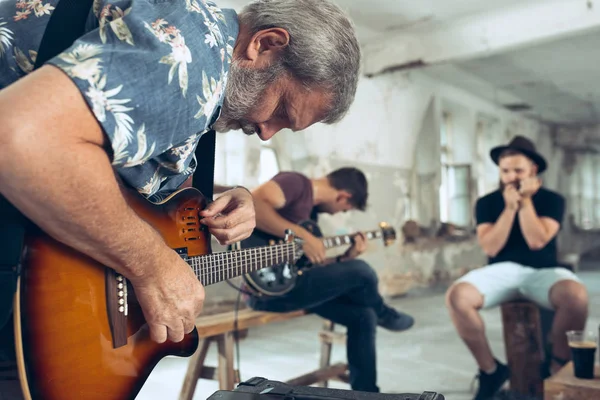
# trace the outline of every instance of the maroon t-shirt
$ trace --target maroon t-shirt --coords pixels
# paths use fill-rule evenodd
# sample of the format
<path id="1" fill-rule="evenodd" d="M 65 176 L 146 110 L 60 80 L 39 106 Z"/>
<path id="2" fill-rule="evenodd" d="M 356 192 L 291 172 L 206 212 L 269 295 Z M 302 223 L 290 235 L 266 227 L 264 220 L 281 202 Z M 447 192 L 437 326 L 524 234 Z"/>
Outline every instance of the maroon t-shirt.
<path id="1" fill-rule="evenodd" d="M 271 179 L 279 185 L 285 197 L 286 201 L 285 205 L 281 209 L 277 210 L 280 216 L 293 223 L 299 223 L 310 218 L 313 207 L 313 190 L 311 180 L 302 174 L 295 172 L 280 172 Z"/>

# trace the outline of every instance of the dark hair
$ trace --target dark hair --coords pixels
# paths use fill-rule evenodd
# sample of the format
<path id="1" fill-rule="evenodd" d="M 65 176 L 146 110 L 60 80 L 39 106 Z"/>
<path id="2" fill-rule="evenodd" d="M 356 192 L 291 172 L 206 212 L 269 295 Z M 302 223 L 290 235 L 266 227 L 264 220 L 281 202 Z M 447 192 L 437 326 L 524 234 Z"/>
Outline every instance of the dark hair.
<path id="1" fill-rule="evenodd" d="M 329 182 L 335 189 L 347 191 L 352 195 L 349 201 L 356 209 L 363 211 L 365 210 L 368 196 L 368 184 L 364 173 L 356 168 L 350 167 L 344 167 L 331 172 L 326 176 Z"/>

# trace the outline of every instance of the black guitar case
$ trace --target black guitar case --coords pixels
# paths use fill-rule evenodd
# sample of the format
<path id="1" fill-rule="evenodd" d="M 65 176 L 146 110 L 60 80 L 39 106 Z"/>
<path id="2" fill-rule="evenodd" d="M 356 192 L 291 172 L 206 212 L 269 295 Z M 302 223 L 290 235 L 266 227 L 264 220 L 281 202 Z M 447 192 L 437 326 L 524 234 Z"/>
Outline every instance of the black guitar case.
<path id="1" fill-rule="evenodd" d="M 389 394 L 375 393 L 370 393 L 357 391 L 316 387 L 298 386 L 291 386 L 282 382 L 269 380 L 259 377 L 255 377 L 239 384 L 237 388 L 232 391 L 219 390 L 206 400 L 446 400 L 442 394 L 427 391 L 420 394 L 406 393 Z"/>

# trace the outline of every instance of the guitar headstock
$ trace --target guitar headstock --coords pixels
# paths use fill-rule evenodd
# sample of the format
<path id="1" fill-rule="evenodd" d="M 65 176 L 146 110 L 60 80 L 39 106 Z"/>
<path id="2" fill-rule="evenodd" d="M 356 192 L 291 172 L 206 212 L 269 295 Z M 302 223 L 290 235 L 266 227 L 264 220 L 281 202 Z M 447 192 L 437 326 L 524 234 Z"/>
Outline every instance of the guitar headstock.
<path id="1" fill-rule="evenodd" d="M 293 243 L 294 245 L 294 261 L 296 261 L 300 259 L 303 255 L 304 254 L 302 245 L 303 241 L 301 238 L 295 236 L 293 232 L 289 229 L 288 228 L 285 232 L 284 242 L 287 243 Z"/>
<path id="2" fill-rule="evenodd" d="M 393 243 L 396 239 L 396 232 L 394 228 L 390 225 L 385 222 L 381 222 L 379 225 L 381 230 L 384 246 L 388 246 Z"/>

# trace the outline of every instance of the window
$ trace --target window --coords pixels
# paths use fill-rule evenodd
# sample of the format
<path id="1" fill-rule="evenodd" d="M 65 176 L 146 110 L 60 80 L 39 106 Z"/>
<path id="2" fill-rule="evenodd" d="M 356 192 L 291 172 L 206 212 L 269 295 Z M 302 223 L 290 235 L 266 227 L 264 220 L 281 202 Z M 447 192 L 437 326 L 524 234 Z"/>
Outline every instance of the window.
<path id="1" fill-rule="evenodd" d="M 216 139 L 215 162 L 215 183 L 220 185 L 231 186 L 245 184 L 245 173 L 244 168 L 246 156 L 246 139 L 244 133 L 235 131 L 237 132 L 229 132 L 225 134 L 221 133 L 217 133 Z"/>
<path id="2" fill-rule="evenodd" d="M 460 226 L 467 227 L 471 225 L 471 209 L 470 192 L 470 165 L 442 165 L 442 182 L 440 194 L 444 201 L 440 211 L 441 217 L 441 221 L 451 223 Z"/>
<path id="3" fill-rule="evenodd" d="M 470 226 L 472 221 L 471 198 L 471 190 L 470 186 L 471 174 L 471 169 L 469 164 L 454 164 L 452 153 L 452 115 L 445 111 L 442 115 L 442 121 L 440 127 L 441 169 L 441 183 L 439 193 L 440 215 L 440 221 L 466 227 Z"/>
<path id="4" fill-rule="evenodd" d="M 585 230 L 600 229 L 600 155 L 591 153 L 583 153 L 578 155 L 576 165 L 570 178 L 569 209 L 573 215 L 575 224 L 580 228 Z"/>
<path id="5" fill-rule="evenodd" d="M 280 171 L 280 169 L 276 151 L 272 143 L 272 138 L 267 141 L 261 142 L 260 155 L 260 160 L 258 182 L 260 184 L 264 183 L 270 179 Z"/>
<path id="6" fill-rule="evenodd" d="M 490 157 L 489 153 L 492 148 L 503 142 L 502 137 L 502 132 L 500 124 L 498 120 L 487 115 L 479 114 L 476 126 L 475 134 L 476 146 L 476 154 L 475 175 L 477 178 L 477 195 L 482 196 L 498 188 L 498 169 Z"/>
<path id="7" fill-rule="evenodd" d="M 215 183 L 226 186 L 243 185 L 247 187 L 252 188 L 268 180 L 280 171 L 276 150 L 271 140 L 264 142 L 257 137 L 248 137 L 240 131 L 235 131 L 224 134 L 217 134 L 217 138 L 215 160 Z"/>

